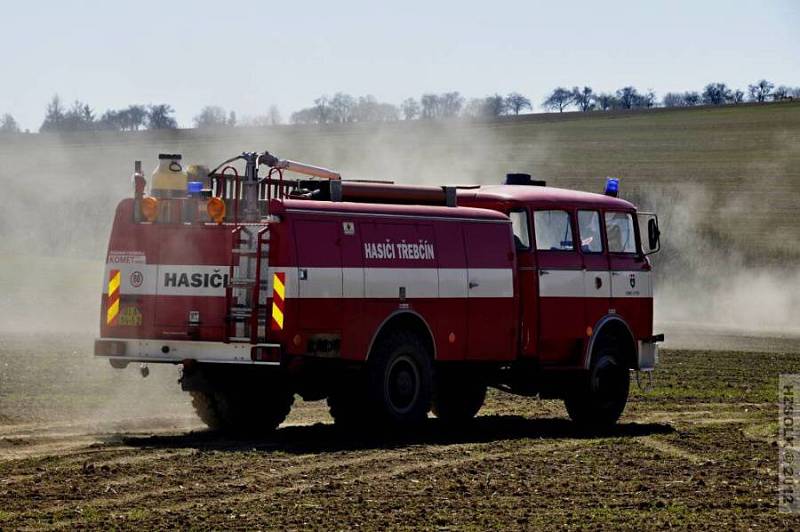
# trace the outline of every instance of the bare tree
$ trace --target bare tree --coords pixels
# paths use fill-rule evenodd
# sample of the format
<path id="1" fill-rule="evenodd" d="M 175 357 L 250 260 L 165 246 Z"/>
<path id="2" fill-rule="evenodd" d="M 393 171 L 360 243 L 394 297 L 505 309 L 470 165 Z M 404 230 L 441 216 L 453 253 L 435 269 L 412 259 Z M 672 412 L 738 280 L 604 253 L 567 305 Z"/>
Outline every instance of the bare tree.
<path id="1" fill-rule="evenodd" d="M 683 93 L 669 92 L 664 95 L 662 103 L 663 103 L 664 107 L 670 108 L 677 107 L 686 107 L 687 105 Z"/>
<path id="2" fill-rule="evenodd" d="M 731 92 L 731 103 L 738 104 L 744 102 L 745 98 L 745 94 L 742 90 L 738 89 L 735 90 Z"/>
<path id="3" fill-rule="evenodd" d="M 401 104 L 400 108 L 402 113 L 405 120 L 411 120 L 415 119 L 419 117 L 421 111 L 420 106 L 416 99 L 412 98 L 406 98 Z"/>
<path id="4" fill-rule="evenodd" d="M 316 115 L 315 123 L 325 124 L 331 121 L 333 113 L 330 104 L 330 99 L 326 94 L 314 100 L 314 105 L 313 109 L 315 110 L 313 114 Z"/>
<path id="5" fill-rule="evenodd" d="M 147 109 L 142 105 L 131 105 L 126 109 L 127 125 L 127 130 L 136 131 L 144 126 L 147 116 Z"/>
<path id="6" fill-rule="evenodd" d="M 356 105 L 356 100 L 350 95 L 339 92 L 332 97 L 330 101 L 331 117 L 331 121 L 335 123 L 347 123 L 355 120 L 354 112 Z"/>
<path id="7" fill-rule="evenodd" d="M 359 97 L 356 105 L 355 112 L 356 120 L 362 122 L 390 122 L 398 120 L 400 113 L 397 107 L 392 104 L 380 102 L 372 95 L 368 95 L 363 97 Z"/>
<path id="8" fill-rule="evenodd" d="M 480 98 L 471 98 L 464 107 L 463 112 L 463 116 L 470 118 L 480 118 L 484 117 L 485 109 L 485 105 L 484 99 Z"/>
<path id="9" fill-rule="evenodd" d="M 709 105 L 722 105 L 733 100 L 733 93 L 727 86 L 725 83 L 709 83 L 704 89 L 701 97 L 704 104 Z"/>
<path id="10" fill-rule="evenodd" d="M 465 99 L 461 96 L 459 92 L 456 91 L 452 92 L 444 93 L 440 95 L 441 109 L 441 116 L 444 118 L 449 118 L 458 116 L 464 104 Z"/>
<path id="11" fill-rule="evenodd" d="M 15 119 L 11 114 L 5 113 L 0 118 L 0 134 L 8 134 L 19 133 L 20 129 Z"/>
<path id="12" fill-rule="evenodd" d="M 519 115 L 521 111 L 526 110 L 524 109 L 532 110 L 532 106 L 531 101 L 520 93 L 512 92 L 507 95 L 506 100 L 506 106 L 509 111 L 515 115 Z"/>
<path id="13" fill-rule="evenodd" d="M 197 128 L 222 127 L 228 125 L 227 113 L 222 107 L 210 105 L 203 107 L 198 115 L 193 118 L 193 122 Z"/>
<path id="14" fill-rule="evenodd" d="M 793 89 L 790 87 L 782 85 L 774 89 L 772 96 L 773 101 L 780 101 L 785 100 L 792 99 L 792 95 Z"/>
<path id="15" fill-rule="evenodd" d="M 300 110 L 293 113 L 290 118 L 291 123 L 296 124 L 319 124 L 324 123 L 320 112 L 321 106 L 317 105 L 313 107 Z"/>
<path id="16" fill-rule="evenodd" d="M 177 129 L 177 121 L 171 116 L 174 112 L 174 109 L 170 105 L 164 104 L 158 104 L 154 105 L 150 104 L 147 109 L 147 129 Z"/>
<path id="17" fill-rule="evenodd" d="M 507 113 L 508 109 L 506 99 L 498 94 L 482 98 L 475 98 L 470 100 L 464 109 L 464 115 L 473 118 L 496 118 Z"/>
<path id="18" fill-rule="evenodd" d="M 499 94 L 495 94 L 485 98 L 485 102 L 487 110 L 491 117 L 495 118 L 507 114 L 508 110 L 508 106 L 505 98 Z"/>
<path id="19" fill-rule="evenodd" d="M 748 89 L 751 101 L 758 102 L 765 102 L 769 97 L 771 92 L 775 85 L 764 78 L 755 84 L 749 85 Z"/>
<path id="20" fill-rule="evenodd" d="M 595 100 L 597 107 L 604 111 L 615 108 L 619 105 L 615 96 L 615 95 L 607 93 L 600 93 L 595 96 Z"/>
<path id="21" fill-rule="evenodd" d="M 684 93 L 684 99 L 687 106 L 698 106 L 701 102 L 701 97 L 699 93 L 695 91 L 688 91 Z"/>
<path id="22" fill-rule="evenodd" d="M 622 109 L 632 109 L 641 106 L 642 100 L 642 95 L 638 93 L 637 89 L 632 86 L 627 86 L 616 91 L 616 97 Z"/>
<path id="23" fill-rule="evenodd" d="M 420 101 L 421 103 L 421 118 L 426 119 L 435 119 L 441 117 L 441 104 L 440 97 L 435 94 L 427 93 L 429 94 L 423 94 Z"/>
<path id="24" fill-rule="evenodd" d="M 700 101 L 700 95 L 696 92 L 687 92 L 689 91 L 681 93 L 671 92 L 666 93 L 663 99 L 663 103 L 664 107 L 689 107 L 698 105 Z"/>
<path id="25" fill-rule="evenodd" d="M 40 127 L 40 132 L 57 131 L 61 129 L 62 123 L 64 121 L 65 113 L 64 109 L 61 103 L 60 97 L 56 94 L 53 97 L 47 106 L 45 119 Z"/>
<path id="26" fill-rule="evenodd" d="M 591 87 L 585 86 L 581 89 L 575 85 L 572 90 L 573 100 L 575 104 L 583 113 L 594 109 L 595 105 L 595 97 Z"/>
<path id="27" fill-rule="evenodd" d="M 573 103 L 574 99 L 573 93 L 569 90 L 562 87 L 558 87 L 546 98 L 542 104 L 544 108 L 561 112 L 567 107 Z"/>

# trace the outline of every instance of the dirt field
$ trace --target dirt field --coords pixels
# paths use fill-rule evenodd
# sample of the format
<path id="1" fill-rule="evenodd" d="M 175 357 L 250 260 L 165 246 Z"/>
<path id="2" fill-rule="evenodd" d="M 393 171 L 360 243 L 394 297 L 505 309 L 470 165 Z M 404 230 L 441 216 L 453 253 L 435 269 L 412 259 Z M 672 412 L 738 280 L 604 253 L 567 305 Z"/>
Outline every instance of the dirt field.
<path id="1" fill-rule="evenodd" d="M 575 434 L 560 402 L 531 400 L 493 393 L 472 428 L 456 433 L 448 432 L 432 418 L 418 433 L 381 437 L 344 435 L 332 425 L 323 404 L 298 401 L 290 419 L 271 439 L 238 442 L 204 430 L 191 414 L 186 396 L 177 390 L 175 368 L 159 367 L 144 381 L 134 367 L 120 373 L 91 358 L 88 336 L 3 336 L 0 351 L 0 528 L 55 527 L 129 528 L 196 527 L 266 529 L 301 528 L 516 528 L 631 529 L 675 527 L 759 529 L 800 527 L 800 517 L 777 513 L 777 374 L 800 371 L 800 339 L 761 343 L 765 352 L 665 350 L 655 390 L 645 395 L 636 391 L 617 431 L 601 438 Z"/>

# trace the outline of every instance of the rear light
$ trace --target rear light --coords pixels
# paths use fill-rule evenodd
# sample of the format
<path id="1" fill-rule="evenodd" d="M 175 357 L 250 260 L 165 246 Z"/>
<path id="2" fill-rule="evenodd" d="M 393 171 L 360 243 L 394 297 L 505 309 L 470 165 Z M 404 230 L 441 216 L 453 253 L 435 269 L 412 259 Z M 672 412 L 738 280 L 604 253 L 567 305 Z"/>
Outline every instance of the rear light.
<path id="1" fill-rule="evenodd" d="M 253 347 L 251 351 L 251 358 L 253 361 L 266 362 L 280 362 L 281 358 L 281 347 L 278 345 L 262 345 Z"/>
<path id="2" fill-rule="evenodd" d="M 224 201 L 218 197 L 213 197 L 208 200 L 207 207 L 207 212 L 209 216 L 212 220 L 218 224 L 221 224 L 223 221 L 225 216 L 226 210 Z"/>
<path id="3" fill-rule="evenodd" d="M 154 222 L 158 217 L 159 210 L 158 205 L 158 201 L 156 198 L 149 196 L 140 199 L 140 210 L 143 217 L 149 222 Z"/>
<path id="4" fill-rule="evenodd" d="M 108 340 L 96 339 L 94 346 L 94 355 L 111 356 L 124 356 L 126 353 L 126 346 L 125 342 L 112 340 Z"/>

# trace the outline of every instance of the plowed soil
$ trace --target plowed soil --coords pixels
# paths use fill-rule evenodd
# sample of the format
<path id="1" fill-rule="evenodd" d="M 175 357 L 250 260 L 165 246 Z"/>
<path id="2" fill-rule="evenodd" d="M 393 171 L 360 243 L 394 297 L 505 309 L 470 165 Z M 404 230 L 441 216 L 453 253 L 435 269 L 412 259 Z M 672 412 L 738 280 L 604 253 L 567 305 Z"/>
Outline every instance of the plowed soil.
<path id="1" fill-rule="evenodd" d="M 800 518 L 777 511 L 777 381 L 779 373 L 800 372 L 800 344 L 787 341 L 778 342 L 783 351 L 764 352 L 665 350 L 652 393 L 635 392 L 619 425 L 610 435 L 590 436 L 575 432 L 560 402 L 525 399 L 493 392 L 472 427 L 454 433 L 432 418 L 417 432 L 399 435 L 354 435 L 334 428 L 322 402 L 304 403 L 299 399 L 289 420 L 270 438 L 255 441 L 230 439 L 204 429 L 192 414 L 187 396 L 178 391 L 176 368 L 158 367 L 144 380 L 133 367 L 117 372 L 89 355 L 92 338 L 11 336 L 0 339 L 0 528 L 113 528 L 380 529 L 532 529 L 560 527 L 575 529 L 627 529 L 662 528 L 767 529 L 800 527 Z"/>

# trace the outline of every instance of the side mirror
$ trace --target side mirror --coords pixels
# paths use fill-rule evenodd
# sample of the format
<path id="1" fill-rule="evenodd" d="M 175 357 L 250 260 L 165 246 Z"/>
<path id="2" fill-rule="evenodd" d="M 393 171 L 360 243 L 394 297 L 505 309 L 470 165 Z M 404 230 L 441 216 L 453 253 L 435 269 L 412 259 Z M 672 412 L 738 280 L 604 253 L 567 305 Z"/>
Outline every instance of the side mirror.
<path id="1" fill-rule="evenodd" d="M 651 252 L 657 252 L 660 248 L 660 232 L 656 218 L 652 218 L 648 220 L 648 242 Z"/>
<path id="2" fill-rule="evenodd" d="M 658 219 L 656 215 L 652 213 L 638 213 L 639 228 L 642 241 L 642 250 L 645 256 L 658 252 L 660 249 L 660 231 L 658 223 Z M 644 239 L 644 228 L 647 227 L 647 240 Z"/>

